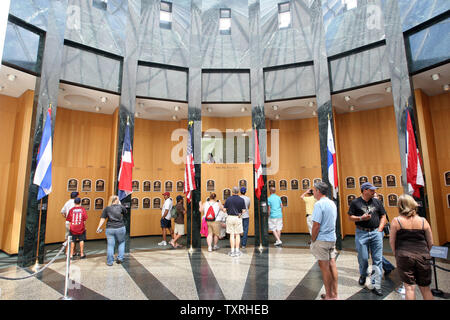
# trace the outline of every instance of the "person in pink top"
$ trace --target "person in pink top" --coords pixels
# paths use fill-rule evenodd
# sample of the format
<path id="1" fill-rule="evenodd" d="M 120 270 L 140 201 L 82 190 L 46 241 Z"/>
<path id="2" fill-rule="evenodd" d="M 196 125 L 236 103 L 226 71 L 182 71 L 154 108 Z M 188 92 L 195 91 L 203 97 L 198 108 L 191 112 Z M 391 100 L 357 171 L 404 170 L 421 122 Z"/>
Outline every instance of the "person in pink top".
<path id="1" fill-rule="evenodd" d="M 86 210 L 81 206 L 81 199 L 77 197 L 74 200 L 75 206 L 71 209 L 70 209 L 66 219 L 70 224 L 70 236 L 72 236 L 70 258 L 73 259 L 74 248 L 75 246 L 75 242 L 79 242 L 80 246 L 80 258 L 83 259 L 87 257 L 84 253 L 84 242 L 86 239 L 86 233 L 85 222 L 88 218 Z"/>

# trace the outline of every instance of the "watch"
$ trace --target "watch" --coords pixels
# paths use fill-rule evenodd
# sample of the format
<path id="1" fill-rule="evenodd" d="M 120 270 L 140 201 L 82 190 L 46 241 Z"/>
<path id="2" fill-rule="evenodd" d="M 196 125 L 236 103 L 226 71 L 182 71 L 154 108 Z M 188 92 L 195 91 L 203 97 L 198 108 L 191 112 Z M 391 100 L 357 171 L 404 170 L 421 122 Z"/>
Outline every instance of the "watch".
<path id="1" fill-rule="evenodd" d="M 362 216 L 359 216 L 359 221 L 362 221 Z"/>

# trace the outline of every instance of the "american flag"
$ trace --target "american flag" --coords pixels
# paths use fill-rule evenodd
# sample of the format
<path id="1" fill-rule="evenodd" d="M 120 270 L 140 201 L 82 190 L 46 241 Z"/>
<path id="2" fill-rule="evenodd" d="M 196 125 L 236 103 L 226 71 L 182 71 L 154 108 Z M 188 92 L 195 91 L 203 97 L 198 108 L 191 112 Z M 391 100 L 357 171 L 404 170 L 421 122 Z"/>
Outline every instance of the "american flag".
<path id="1" fill-rule="evenodd" d="M 195 170 L 193 154 L 192 145 L 192 121 L 190 121 L 188 127 L 188 134 L 187 147 L 186 158 L 184 178 L 184 192 L 186 196 L 188 203 L 191 202 L 192 193 L 190 192 L 196 189 L 195 180 Z"/>

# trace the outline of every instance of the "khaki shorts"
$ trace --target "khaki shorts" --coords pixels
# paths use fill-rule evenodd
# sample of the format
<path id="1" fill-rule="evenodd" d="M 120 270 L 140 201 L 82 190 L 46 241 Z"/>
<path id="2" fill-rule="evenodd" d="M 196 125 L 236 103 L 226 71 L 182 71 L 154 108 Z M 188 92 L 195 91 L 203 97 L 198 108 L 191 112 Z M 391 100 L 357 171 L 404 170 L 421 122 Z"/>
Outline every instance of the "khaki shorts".
<path id="1" fill-rule="evenodd" d="M 208 231 L 208 235 L 212 233 L 213 235 L 220 236 L 220 226 L 218 222 L 214 221 L 207 221 Z"/>
<path id="2" fill-rule="evenodd" d="M 180 235 L 184 235 L 185 233 L 185 229 L 184 224 L 179 224 L 175 223 L 174 232 L 176 234 Z"/>
<path id="3" fill-rule="evenodd" d="M 328 241 L 324 241 L 316 240 L 316 241 L 311 243 L 310 248 L 311 252 L 316 259 L 319 260 L 324 261 L 328 261 L 332 259 L 336 259 L 337 253 L 335 246 L 335 242 Z"/>
<path id="4" fill-rule="evenodd" d="M 226 233 L 231 234 L 239 234 L 243 233 L 243 229 L 242 218 L 241 218 L 237 216 L 228 215 L 226 222 Z"/>

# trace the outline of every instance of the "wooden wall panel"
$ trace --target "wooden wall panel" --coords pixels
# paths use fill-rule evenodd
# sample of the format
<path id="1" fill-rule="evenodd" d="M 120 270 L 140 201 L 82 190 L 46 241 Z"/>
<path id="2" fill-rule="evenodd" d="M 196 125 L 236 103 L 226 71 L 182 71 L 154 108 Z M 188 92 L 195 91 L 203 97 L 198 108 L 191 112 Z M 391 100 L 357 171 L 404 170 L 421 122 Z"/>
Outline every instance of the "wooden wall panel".
<path id="1" fill-rule="evenodd" d="M 67 183 L 70 178 L 78 179 L 78 189 L 81 198 L 89 198 L 91 202 L 87 223 L 87 240 L 105 238 L 104 233 L 99 234 L 95 233 L 102 210 L 95 210 L 94 202 L 96 198 L 104 198 L 104 207 L 113 191 L 110 179 L 111 164 L 111 148 L 112 134 L 116 125 L 113 121 L 114 117 L 110 115 L 77 111 L 61 108 L 57 109 L 55 124 L 52 167 L 53 171 L 52 192 L 49 196 L 49 200 L 47 218 L 46 243 L 60 242 L 64 241 L 65 227 L 65 221 L 60 212 L 64 204 L 70 197 L 70 193 L 67 189 Z M 82 192 L 81 185 L 83 179 L 90 179 L 92 183 L 92 188 L 90 192 Z M 95 183 L 97 179 L 105 180 L 105 192 L 95 192 Z"/>
<path id="2" fill-rule="evenodd" d="M 253 203 L 254 195 L 253 168 L 253 163 L 237 163 L 235 164 L 201 164 L 201 170 L 202 174 L 201 181 L 201 196 L 202 202 L 205 202 L 211 193 L 210 191 L 207 191 L 207 180 L 214 180 L 215 184 L 214 185 L 215 188 L 213 192 L 217 194 L 217 200 L 220 200 L 223 204 L 225 203 L 223 193 L 224 189 L 230 189 L 230 193 L 234 186 L 239 187 L 239 180 L 247 180 L 247 190 L 246 195 L 251 199 L 249 214 L 250 215 L 248 236 L 254 236 L 254 212 L 255 204 Z"/>
<path id="3" fill-rule="evenodd" d="M 176 192 L 176 181 L 184 181 L 184 161 L 185 157 L 182 150 L 185 150 L 186 141 L 184 138 L 176 141 L 171 141 L 171 137 L 173 132 L 178 129 L 183 129 L 186 133 L 187 124 L 186 120 L 176 122 L 172 121 L 155 121 L 140 119 L 135 119 L 134 143 L 133 154 L 134 162 L 135 166 L 133 170 L 133 180 L 140 181 L 140 187 L 139 191 L 133 192 L 133 197 L 139 198 L 139 209 L 132 209 L 131 226 L 131 236 L 157 235 L 161 234 L 160 220 L 161 216 L 161 209 L 157 209 L 153 208 L 153 200 L 156 198 L 161 198 L 161 207 L 163 203 L 163 195 L 166 181 L 172 181 L 173 191 L 170 193 L 174 203 L 177 195 L 185 196 L 182 191 Z M 172 150 L 175 148 L 180 151 L 177 155 L 180 156 L 182 163 L 176 163 L 172 159 Z M 151 199 L 151 209 L 142 209 L 143 199 L 147 197 Z M 143 180 L 151 181 L 151 192 L 143 192 Z M 156 180 L 161 182 L 161 192 L 155 192 L 153 184 Z"/>
<path id="4" fill-rule="evenodd" d="M 342 217 L 342 236 L 355 234 L 355 224 L 348 220 L 348 207 L 347 197 L 352 194 L 358 197 L 360 193 L 359 177 L 367 175 L 369 182 L 373 183 L 372 178 L 377 175 L 382 177 L 382 187 L 376 191 L 384 197 L 384 206 L 391 220 L 398 215 L 397 208 L 388 206 L 388 194 L 394 194 L 398 196 L 402 194 L 400 157 L 397 136 L 397 131 L 393 106 L 382 108 L 336 115 L 336 133 L 340 152 L 338 165 L 340 169 L 340 210 Z M 396 176 L 396 187 L 386 187 L 386 176 L 391 174 Z M 346 187 L 345 182 L 347 177 L 355 177 L 355 188 L 351 189 Z"/>
<path id="5" fill-rule="evenodd" d="M 275 161 L 276 157 L 275 152 L 276 148 L 272 146 L 272 136 L 275 128 L 279 130 L 279 137 L 278 142 L 279 157 L 278 155 L 279 166 L 278 170 L 275 174 L 267 176 L 267 181 L 272 180 L 276 182 L 277 195 L 288 197 L 288 206 L 283 209 L 283 233 L 308 233 L 306 221 L 306 211 L 304 202 L 300 197 L 305 190 L 302 189 L 302 179 L 309 179 L 311 187 L 315 178 L 321 179 L 321 170 L 318 125 L 317 118 L 309 118 L 311 119 L 285 120 L 270 121 L 269 126 L 271 129 L 267 136 L 268 144 L 267 155 L 271 157 Z M 290 182 L 294 179 L 298 180 L 299 190 L 292 190 Z M 280 180 L 287 180 L 287 191 L 280 190 Z M 268 163 L 272 166 L 276 166 L 276 163 Z"/>
<path id="6" fill-rule="evenodd" d="M 437 159 L 440 189 L 442 193 L 442 197 L 443 215 L 439 217 L 442 222 L 440 225 L 445 224 L 445 229 L 440 232 L 445 232 L 444 238 L 441 237 L 441 244 L 450 241 L 450 205 L 448 197 L 450 196 L 450 185 L 447 185 L 445 179 L 445 173 L 450 171 L 450 102 L 450 93 L 447 92 L 443 94 L 434 96 L 428 98 L 432 121 L 433 125 Z"/>

